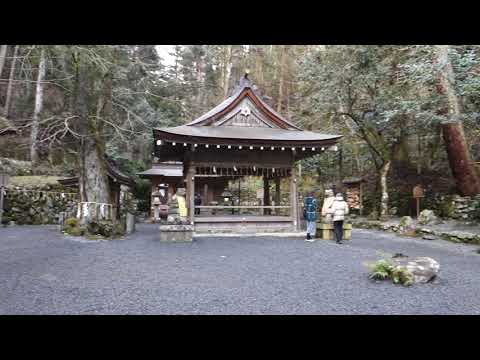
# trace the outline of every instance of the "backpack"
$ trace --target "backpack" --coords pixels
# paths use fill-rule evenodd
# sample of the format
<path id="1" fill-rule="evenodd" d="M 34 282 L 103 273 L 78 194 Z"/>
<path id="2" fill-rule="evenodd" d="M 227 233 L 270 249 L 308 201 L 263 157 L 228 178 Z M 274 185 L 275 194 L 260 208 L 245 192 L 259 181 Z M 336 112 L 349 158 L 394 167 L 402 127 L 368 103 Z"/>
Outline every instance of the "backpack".
<path id="1" fill-rule="evenodd" d="M 304 209 L 303 216 L 306 221 L 307 219 L 307 213 L 316 213 L 317 209 L 317 202 L 315 198 L 308 196 L 310 197 L 305 198 L 304 203 Z"/>

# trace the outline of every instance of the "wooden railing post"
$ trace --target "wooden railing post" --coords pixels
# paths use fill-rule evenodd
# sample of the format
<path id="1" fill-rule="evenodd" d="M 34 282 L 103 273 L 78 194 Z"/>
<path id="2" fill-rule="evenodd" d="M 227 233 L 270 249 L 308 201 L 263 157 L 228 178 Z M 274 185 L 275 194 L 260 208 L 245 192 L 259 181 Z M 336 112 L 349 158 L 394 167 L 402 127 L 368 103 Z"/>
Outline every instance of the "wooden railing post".
<path id="1" fill-rule="evenodd" d="M 195 180 L 195 168 L 191 163 L 190 165 L 187 172 L 186 186 L 187 184 L 186 194 L 187 196 L 186 201 L 188 209 L 188 218 L 191 225 L 195 224 L 194 223 L 195 209 L 194 199 L 195 185 L 194 178 Z"/>
<path id="2" fill-rule="evenodd" d="M 297 196 L 297 185 L 296 170 L 294 164 L 291 169 L 290 193 L 291 209 L 291 215 L 293 226 L 293 227 L 296 231 L 299 228 L 297 211 L 298 207 L 297 202 L 298 197 Z"/>

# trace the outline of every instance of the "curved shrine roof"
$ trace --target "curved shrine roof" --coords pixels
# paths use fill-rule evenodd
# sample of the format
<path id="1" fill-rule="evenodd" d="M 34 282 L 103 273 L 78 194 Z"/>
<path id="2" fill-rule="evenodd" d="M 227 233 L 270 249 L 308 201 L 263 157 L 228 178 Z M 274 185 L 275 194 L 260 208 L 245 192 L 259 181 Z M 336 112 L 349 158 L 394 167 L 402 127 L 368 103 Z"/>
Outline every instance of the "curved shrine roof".
<path id="1" fill-rule="evenodd" d="M 297 130 L 289 130 L 274 128 L 259 127 L 255 128 L 251 127 L 217 126 L 192 126 L 185 125 L 176 127 L 159 129 L 155 129 L 156 132 L 161 133 L 187 137 L 193 137 L 206 140 L 208 138 L 216 139 L 264 141 L 269 142 L 320 142 L 340 139 L 341 135 L 336 135 L 322 134 L 309 131 Z"/>
<path id="2" fill-rule="evenodd" d="M 232 143 L 283 144 L 311 145 L 334 144 L 342 137 L 341 135 L 323 134 L 303 130 L 279 114 L 256 93 L 247 75 L 241 80 L 239 85 L 232 95 L 203 115 L 187 124 L 175 127 L 154 129 L 154 138 L 173 142 L 177 141 L 186 143 L 199 142 L 209 143 L 213 142 L 222 143 Z"/>

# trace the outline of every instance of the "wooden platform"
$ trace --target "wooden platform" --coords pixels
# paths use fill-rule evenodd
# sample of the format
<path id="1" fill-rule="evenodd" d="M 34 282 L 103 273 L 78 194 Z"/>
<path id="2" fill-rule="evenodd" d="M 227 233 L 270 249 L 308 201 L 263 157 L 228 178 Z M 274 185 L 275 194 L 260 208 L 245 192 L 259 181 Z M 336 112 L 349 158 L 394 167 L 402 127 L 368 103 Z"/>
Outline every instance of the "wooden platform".
<path id="1" fill-rule="evenodd" d="M 281 233 L 286 232 L 291 233 L 296 231 L 295 227 L 290 216 L 273 216 L 243 215 L 229 215 L 231 216 L 222 215 L 218 216 L 198 216 L 194 218 L 195 230 L 196 233 L 237 233 L 241 234 L 274 233 Z"/>
<path id="2" fill-rule="evenodd" d="M 261 223 L 270 222 L 292 222 L 291 217 L 287 216 L 279 216 L 267 215 L 263 216 L 257 215 L 222 215 L 215 216 L 211 215 L 203 216 L 195 216 L 194 221 L 196 223 L 211 223 L 234 222 L 242 222 L 240 223 L 249 222 L 263 222 Z"/>

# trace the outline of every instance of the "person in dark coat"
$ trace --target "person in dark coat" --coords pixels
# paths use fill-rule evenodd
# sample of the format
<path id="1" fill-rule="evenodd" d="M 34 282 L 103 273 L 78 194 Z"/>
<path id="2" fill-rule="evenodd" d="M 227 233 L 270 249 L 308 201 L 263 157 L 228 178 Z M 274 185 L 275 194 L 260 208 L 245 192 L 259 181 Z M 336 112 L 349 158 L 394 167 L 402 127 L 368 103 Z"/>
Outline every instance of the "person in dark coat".
<path id="1" fill-rule="evenodd" d="M 316 223 L 318 219 L 318 204 L 313 192 L 309 192 L 307 196 L 304 200 L 304 217 L 307 223 L 307 232 L 306 241 L 313 242 L 316 234 Z"/>
<path id="2" fill-rule="evenodd" d="M 196 193 L 194 197 L 194 205 L 197 206 L 201 206 L 202 202 L 202 198 L 201 198 L 200 194 Z M 200 214 L 200 209 L 195 208 L 195 214 L 198 215 Z"/>

